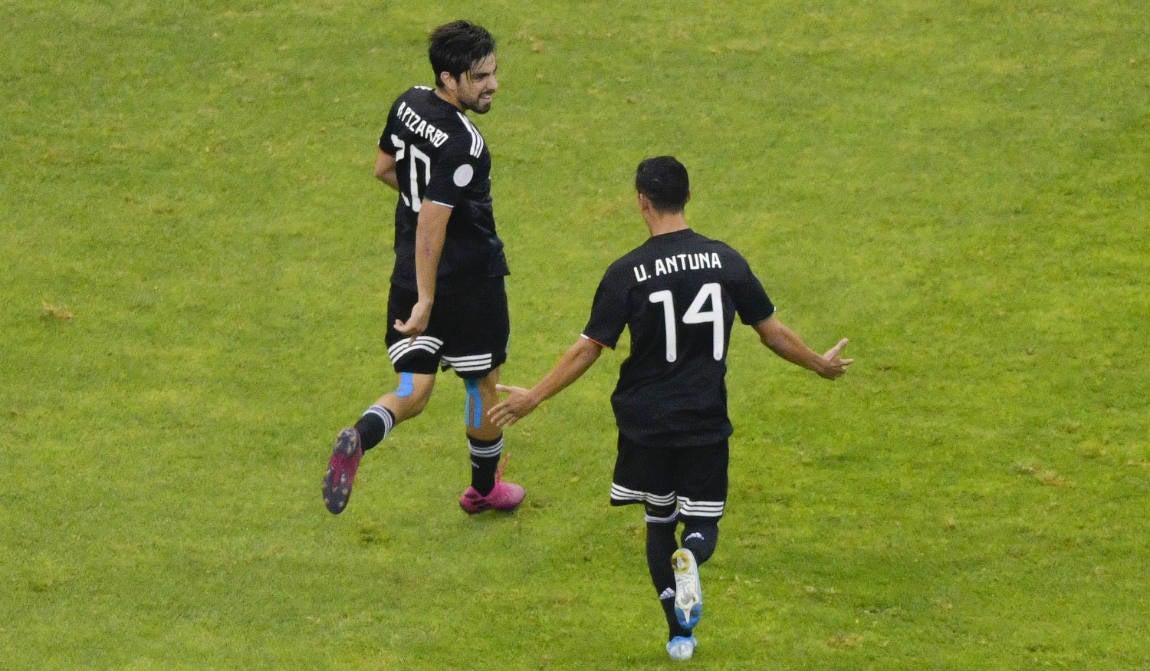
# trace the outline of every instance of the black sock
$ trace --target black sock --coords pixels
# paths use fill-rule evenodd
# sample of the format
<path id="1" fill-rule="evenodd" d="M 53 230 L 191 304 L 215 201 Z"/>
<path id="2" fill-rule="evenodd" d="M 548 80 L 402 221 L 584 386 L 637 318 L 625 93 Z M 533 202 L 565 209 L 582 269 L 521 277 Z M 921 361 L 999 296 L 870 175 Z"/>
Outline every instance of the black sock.
<path id="1" fill-rule="evenodd" d="M 693 631 L 682 628 L 678 621 L 674 611 L 674 606 L 675 600 L 673 591 L 668 597 L 660 599 L 660 604 L 664 612 L 665 618 L 668 624 L 668 642 L 676 637 L 690 637 Z"/>
<path id="2" fill-rule="evenodd" d="M 360 435 L 361 448 L 365 451 L 374 447 L 386 437 L 395 425 L 395 415 L 388 409 L 379 405 L 373 405 L 366 411 L 356 423 L 354 427 Z"/>
<path id="3" fill-rule="evenodd" d="M 682 628 L 679 624 L 674 612 L 675 582 L 671 560 L 671 556 L 678 547 L 675 537 L 676 525 L 672 518 L 671 522 L 647 522 L 646 547 L 647 561 L 650 575 L 667 623 L 669 632 L 668 640 L 678 636 L 690 636 L 691 632 Z"/>
<path id="4" fill-rule="evenodd" d="M 686 523 L 682 533 L 682 547 L 690 550 L 695 557 L 697 565 L 701 565 L 711 557 L 716 549 L 719 532 L 717 524 L 710 524 L 700 525 L 692 523 Z"/>
<path id="5" fill-rule="evenodd" d="M 472 468 L 471 479 L 471 485 L 480 495 L 485 496 L 491 492 L 495 485 L 497 471 L 503 447 L 503 436 L 491 441 L 486 441 L 468 436 L 470 459 Z"/>

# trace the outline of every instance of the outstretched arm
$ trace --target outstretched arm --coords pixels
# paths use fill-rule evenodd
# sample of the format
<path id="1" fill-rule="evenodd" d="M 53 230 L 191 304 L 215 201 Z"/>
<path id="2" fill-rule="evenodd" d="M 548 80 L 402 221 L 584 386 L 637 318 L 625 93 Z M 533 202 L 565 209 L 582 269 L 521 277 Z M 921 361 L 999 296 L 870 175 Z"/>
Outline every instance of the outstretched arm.
<path id="1" fill-rule="evenodd" d="M 775 317 L 773 316 L 754 325 L 762 343 L 782 358 L 794 364 L 810 370 L 827 379 L 833 380 L 845 374 L 847 366 L 853 363 L 853 359 L 841 358 L 840 353 L 849 341 L 845 338 L 841 340 L 825 354 L 820 355 L 809 347 L 797 334 Z"/>
<path id="2" fill-rule="evenodd" d="M 490 409 L 488 414 L 492 422 L 501 427 L 509 426 L 532 412 L 536 407 L 568 386 L 584 374 L 600 356 L 603 346 L 589 339 L 580 337 L 562 356 L 551 371 L 530 389 L 515 386 L 497 385 L 497 390 L 508 393 L 508 398 Z"/>

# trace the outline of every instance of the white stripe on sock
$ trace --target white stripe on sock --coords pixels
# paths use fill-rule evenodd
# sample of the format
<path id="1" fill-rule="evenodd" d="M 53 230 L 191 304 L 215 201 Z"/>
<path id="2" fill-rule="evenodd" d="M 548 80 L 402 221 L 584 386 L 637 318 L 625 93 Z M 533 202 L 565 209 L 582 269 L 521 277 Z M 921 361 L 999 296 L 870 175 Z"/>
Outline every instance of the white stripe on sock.
<path id="1" fill-rule="evenodd" d="M 487 446 L 478 446 L 469 440 L 469 451 L 472 456 L 482 458 L 499 457 L 503 447 L 503 440 L 501 437 L 495 445 Z"/>
<path id="2" fill-rule="evenodd" d="M 393 415 L 386 409 L 379 405 L 373 405 L 365 411 L 364 415 L 372 414 L 380 418 L 384 426 L 383 438 L 386 438 L 393 428 Z"/>

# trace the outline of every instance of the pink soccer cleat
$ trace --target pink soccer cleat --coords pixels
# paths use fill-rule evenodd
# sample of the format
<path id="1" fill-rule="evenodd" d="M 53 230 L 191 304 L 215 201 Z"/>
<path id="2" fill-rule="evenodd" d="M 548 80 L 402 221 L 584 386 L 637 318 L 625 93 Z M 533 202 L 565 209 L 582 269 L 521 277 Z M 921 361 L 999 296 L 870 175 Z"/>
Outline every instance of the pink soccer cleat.
<path id="1" fill-rule="evenodd" d="M 474 487 L 469 487 L 460 498 L 460 507 L 469 514 L 476 514 L 489 509 L 503 511 L 510 511 L 515 509 L 525 497 L 525 491 L 522 486 L 497 479 L 494 488 L 485 496 L 481 495 Z"/>
<path id="2" fill-rule="evenodd" d="M 326 507 L 333 514 L 340 514 L 347 505 L 360 461 L 363 453 L 358 432 L 353 428 L 344 428 L 337 436 L 323 483 L 323 496 Z"/>

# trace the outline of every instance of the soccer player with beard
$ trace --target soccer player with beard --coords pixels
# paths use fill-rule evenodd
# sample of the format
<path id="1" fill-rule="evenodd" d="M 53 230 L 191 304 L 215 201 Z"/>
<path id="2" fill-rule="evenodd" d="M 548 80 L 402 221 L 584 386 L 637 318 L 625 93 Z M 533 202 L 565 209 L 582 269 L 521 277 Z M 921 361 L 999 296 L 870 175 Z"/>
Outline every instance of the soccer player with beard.
<path id="1" fill-rule="evenodd" d="M 502 429 L 489 419 L 486 410 L 494 405 L 500 365 L 506 361 L 510 319 L 504 279 L 509 272 L 493 214 L 490 179 L 491 157 L 483 136 L 466 114 L 486 114 L 497 90 L 495 40 L 486 29 L 464 20 L 438 26 L 429 37 L 429 57 L 435 76 L 435 87 L 414 86 L 392 104 L 379 144 L 374 176 L 399 193 L 395 208 L 394 266 L 390 279 L 386 341 L 389 357 L 398 377 L 396 389 L 382 395 L 353 425 L 338 432 L 323 484 L 323 498 L 330 513 L 339 514 L 346 508 L 363 453 L 379 444 L 400 423 L 419 415 L 428 402 L 439 370 L 451 368 L 463 380 L 467 394 L 465 431 L 471 464 L 471 479 L 459 502 L 464 511 L 514 510 L 524 498 L 523 487 L 501 479 Z M 349 259 L 353 273 L 372 266 L 371 259 Z"/>

